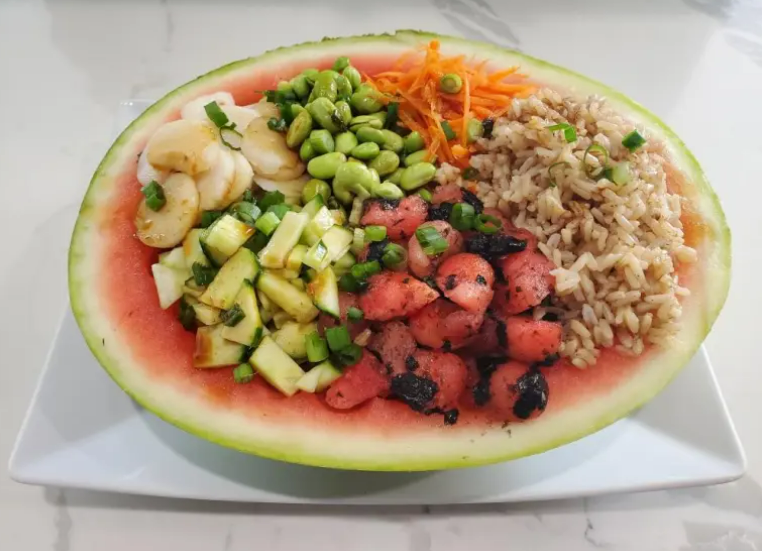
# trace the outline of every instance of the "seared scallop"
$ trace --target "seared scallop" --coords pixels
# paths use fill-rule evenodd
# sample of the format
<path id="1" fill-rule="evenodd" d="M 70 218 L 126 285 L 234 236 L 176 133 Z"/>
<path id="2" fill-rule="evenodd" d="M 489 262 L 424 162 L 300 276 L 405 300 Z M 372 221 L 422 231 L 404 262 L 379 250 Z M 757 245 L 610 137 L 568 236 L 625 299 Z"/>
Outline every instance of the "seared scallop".
<path id="1" fill-rule="evenodd" d="M 149 164 L 160 170 L 175 171 L 194 176 L 210 169 L 215 163 L 222 147 L 218 140 L 218 131 L 209 123 L 196 120 L 178 120 L 167 123 L 158 129 L 150 139 L 146 147 L 147 151 L 146 157 Z"/>
<path id="2" fill-rule="evenodd" d="M 297 153 L 288 147 L 283 134 L 272 130 L 268 126 L 268 118 L 261 117 L 252 120 L 244 131 L 240 150 L 250 163 L 256 175 L 278 181 L 294 180 L 303 174 L 306 166 L 301 161 Z"/>
<path id="3" fill-rule="evenodd" d="M 200 198 L 200 208 L 203 210 L 214 210 L 222 208 L 226 205 L 226 198 L 230 192 L 232 187 L 236 172 L 236 166 L 232 152 L 229 148 L 223 147 L 219 152 L 216 163 L 209 170 L 198 175 L 196 179 L 196 183 Z"/>

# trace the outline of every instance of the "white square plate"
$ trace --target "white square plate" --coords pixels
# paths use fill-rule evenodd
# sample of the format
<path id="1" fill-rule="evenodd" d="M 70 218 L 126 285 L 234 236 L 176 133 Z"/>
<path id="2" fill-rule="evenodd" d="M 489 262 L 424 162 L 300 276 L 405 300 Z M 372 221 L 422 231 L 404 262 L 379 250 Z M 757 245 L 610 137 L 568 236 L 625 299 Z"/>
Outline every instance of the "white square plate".
<path id="1" fill-rule="evenodd" d="M 721 483 L 740 478 L 746 469 L 743 451 L 703 348 L 670 386 L 640 411 L 589 437 L 546 453 L 489 467 L 425 473 L 365 473 L 312 468 L 271 461 L 220 447 L 168 425 L 132 402 L 105 373 L 87 348 L 71 312 L 67 309 L 10 461 L 10 475 L 19 482 L 171 497 L 260 502 L 358 504 L 433 504 L 528 501 Z M 147 104 L 135 101 L 122 104 L 119 116 L 120 129 L 140 114 Z"/>

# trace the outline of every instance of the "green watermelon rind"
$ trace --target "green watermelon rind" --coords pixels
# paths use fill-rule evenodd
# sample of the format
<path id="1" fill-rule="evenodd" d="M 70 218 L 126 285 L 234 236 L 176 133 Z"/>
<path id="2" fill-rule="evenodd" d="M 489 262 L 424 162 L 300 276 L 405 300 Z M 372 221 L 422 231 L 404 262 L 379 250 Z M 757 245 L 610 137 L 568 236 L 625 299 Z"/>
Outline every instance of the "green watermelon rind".
<path id="1" fill-rule="evenodd" d="M 443 469 L 484 465 L 539 453 L 586 436 L 629 414 L 661 391 L 697 351 L 718 316 L 728 292 L 731 266 L 730 232 L 718 199 L 696 159 L 670 128 L 652 113 L 616 90 L 574 72 L 518 52 L 483 43 L 415 31 L 399 31 L 393 34 L 337 38 L 282 48 L 220 67 L 174 90 L 155 103 L 121 133 L 96 170 L 82 204 L 72 238 L 69 256 L 69 287 L 72 310 L 90 349 L 107 372 L 128 395 L 154 414 L 188 432 L 237 450 L 290 462 L 344 469 L 403 471 Z M 563 410 L 559 416 L 546 415 L 512 427 L 510 437 L 503 430 L 461 429 L 393 438 L 335 432 L 309 427 L 257 424 L 228 411 L 206 408 L 203 402 L 156 381 L 129 365 L 129 349 L 121 349 L 116 329 L 98 304 L 98 296 L 88 291 L 98 276 L 88 260 L 97 258 L 98 234 L 95 215 L 99 199 L 109 195 L 113 169 L 122 166 L 133 153 L 127 145 L 144 138 L 165 119 L 166 113 L 199 94 L 222 88 L 225 78 L 255 65 L 276 67 L 281 63 L 307 58 L 319 59 L 341 55 L 377 55 L 382 51 L 393 57 L 415 44 L 437 38 L 446 52 L 471 54 L 490 59 L 496 66 L 518 65 L 534 79 L 579 95 L 600 94 L 623 114 L 666 142 L 674 165 L 684 173 L 691 184 L 688 194 L 707 225 L 709 238 L 700 252 L 704 273 L 709 275 L 684 303 L 683 327 L 670 349 L 648 357 L 638 374 L 605 396 Z"/>

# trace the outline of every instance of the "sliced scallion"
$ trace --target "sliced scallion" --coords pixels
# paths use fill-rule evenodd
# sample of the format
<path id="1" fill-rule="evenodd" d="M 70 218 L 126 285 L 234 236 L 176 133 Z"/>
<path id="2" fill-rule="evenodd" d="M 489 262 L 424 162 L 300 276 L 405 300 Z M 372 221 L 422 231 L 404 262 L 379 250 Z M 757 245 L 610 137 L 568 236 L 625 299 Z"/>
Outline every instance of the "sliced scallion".
<path id="1" fill-rule="evenodd" d="M 350 269 L 350 274 L 358 281 L 362 281 L 373 275 L 380 273 L 382 269 L 379 261 L 375 260 L 356 264 Z"/>
<path id="2" fill-rule="evenodd" d="M 636 129 L 625 135 L 622 141 L 622 145 L 627 148 L 631 152 L 633 152 L 645 144 L 646 140 Z"/>
<path id="3" fill-rule="evenodd" d="M 335 355 L 337 362 L 344 367 L 348 367 L 355 364 L 361 360 L 363 351 L 359 344 L 351 343 Z"/>
<path id="4" fill-rule="evenodd" d="M 394 269 L 399 267 L 405 263 L 407 259 L 407 252 L 404 247 L 390 242 L 385 248 L 381 259 L 384 265 L 391 269 Z"/>
<path id="5" fill-rule="evenodd" d="M 631 180 L 632 176 L 630 168 L 630 164 L 626 161 L 623 161 L 616 164 L 611 168 L 610 173 L 608 177 L 611 181 L 618 185 L 625 185 Z"/>
<path id="6" fill-rule="evenodd" d="M 554 163 L 548 167 L 548 174 L 550 182 L 550 187 L 556 187 L 557 185 L 556 179 L 553 174 L 554 169 L 558 167 L 565 166 L 570 166 L 568 162 L 564 161 L 561 161 Z"/>
<path id="7" fill-rule="evenodd" d="M 462 170 L 461 175 L 463 179 L 468 180 L 476 180 L 479 176 L 479 171 L 473 167 L 470 166 Z"/>
<path id="8" fill-rule="evenodd" d="M 291 210 L 288 204 L 283 203 L 271 206 L 267 209 L 267 213 L 273 213 L 281 220 L 284 218 L 285 214 Z"/>
<path id="9" fill-rule="evenodd" d="M 146 204 L 152 211 L 158 211 L 166 204 L 166 200 L 163 189 L 159 183 L 154 180 L 152 180 L 149 184 L 143 187 L 141 191 L 145 197 Z"/>
<path id="10" fill-rule="evenodd" d="M 424 188 L 425 189 L 422 189 L 418 190 L 417 195 L 424 199 L 427 203 L 431 203 L 432 199 L 433 199 L 432 195 L 430 191 Z"/>
<path id="11" fill-rule="evenodd" d="M 234 304 L 230 309 L 224 311 L 220 314 L 220 318 L 225 326 L 232 327 L 236 326 L 239 323 L 245 318 L 245 314 L 241 308 L 238 304 Z"/>
<path id="12" fill-rule="evenodd" d="M 597 143 L 593 143 L 586 149 L 582 159 L 586 175 L 593 179 L 598 179 L 604 175 L 609 159 L 609 154 L 606 148 L 602 145 Z M 594 167 L 587 163 L 588 156 L 594 157 L 599 163 L 599 167 Z"/>
<path id="13" fill-rule="evenodd" d="M 480 214 L 474 218 L 474 229 L 482 233 L 489 234 L 493 234 L 498 232 L 502 226 L 502 222 L 497 218 L 493 216 L 484 214 Z"/>
<path id="14" fill-rule="evenodd" d="M 201 215 L 200 225 L 202 228 L 206 228 L 210 226 L 215 221 L 222 216 L 223 212 L 219 211 L 203 211 Z"/>
<path id="15" fill-rule="evenodd" d="M 458 203 L 453 206 L 449 219 L 450 224 L 456 229 L 460 231 L 466 231 L 472 229 L 476 215 L 474 207 L 467 203 Z"/>
<path id="16" fill-rule="evenodd" d="M 347 327 L 342 325 L 337 327 L 326 328 L 325 333 L 328 345 L 328 346 L 332 352 L 339 352 L 350 345 L 352 342 Z"/>
<path id="17" fill-rule="evenodd" d="M 364 237 L 366 241 L 371 242 L 378 242 L 382 241 L 386 238 L 387 234 L 387 229 L 385 226 L 375 225 L 365 226 L 365 232 Z"/>
<path id="18" fill-rule="evenodd" d="M 416 229 L 415 234 L 420 245 L 425 254 L 429 256 L 434 256 L 445 252 L 449 246 L 447 241 L 437 230 L 434 226 L 428 225 L 423 225 Z"/>
<path id="19" fill-rule="evenodd" d="M 273 212 L 267 212 L 256 220 L 255 226 L 259 231 L 268 236 L 272 234 L 280 223 L 280 218 Z"/>
<path id="20" fill-rule="evenodd" d="M 279 191 L 271 191 L 266 193 L 258 203 L 259 208 L 264 211 L 267 211 L 271 206 L 285 202 L 285 197 L 283 193 Z"/>
<path id="21" fill-rule="evenodd" d="M 572 125 L 568 123 L 561 123 L 549 126 L 548 125 L 547 129 L 553 132 L 559 130 L 563 131 L 564 137 L 567 143 L 571 143 L 576 141 L 577 137 L 576 128 Z"/>
<path id="22" fill-rule="evenodd" d="M 346 273 L 340 277 L 338 283 L 339 289 L 346 292 L 350 292 L 354 293 L 358 292 L 363 289 L 363 284 L 359 281 L 350 273 Z"/>
<path id="23" fill-rule="evenodd" d="M 310 362 L 320 362 L 325 360 L 328 358 L 329 354 L 328 346 L 326 340 L 320 336 L 318 332 L 314 332 L 305 336 L 305 346 L 307 357 Z"/>
<path id="24" fill-rule="evenodd" d="M 439 83 L 440 90 L 446 93 L 451 94 L 455 94 L 459 92 L 462 88 L 463 84 L 462 78 L 457 74 L 453 73 L 449 73 L 442 76 Z"/>
<path id="25" fill-rule="evenodd" d="M 208 118 L 219 128 L 222 128 L 228 125 L 229 121 L 228 117 L 222 110 L 215 100 L 203 106 Z"/>
<path id="26" fill-rule="evenodd" d="M 261 215 L 261 210 L 254 203 L 246 201 L 241 201 L 231 206 L 230 211 L 236 218 L 249 225 L 254 225 L 256 221 Z"/>
<path id="27" fill-rule="evenodd" d="M 450 125 L 448 121 L 442 121 L 441 123 L 441 127 L 448 141 L 457 138 L 456 134 Z"/>
<path id="28" fill-rule="evenodd" d="M 347 311 L 347 316 L 349 320 L 354 321 L 359 321 L 364 318 L 364 314 L 362 310 L 358 308 L 354 307 L 350 307 Z"/>
<path id="29" fill-rule="evenodd" d="M 243 384 L 248 383 L 253 380 L 255 374 L 253 369 L 251 365 L 247 363 L 243 363 L 234 368 L 233 373 L 234 381 L 239 384 Z"/>

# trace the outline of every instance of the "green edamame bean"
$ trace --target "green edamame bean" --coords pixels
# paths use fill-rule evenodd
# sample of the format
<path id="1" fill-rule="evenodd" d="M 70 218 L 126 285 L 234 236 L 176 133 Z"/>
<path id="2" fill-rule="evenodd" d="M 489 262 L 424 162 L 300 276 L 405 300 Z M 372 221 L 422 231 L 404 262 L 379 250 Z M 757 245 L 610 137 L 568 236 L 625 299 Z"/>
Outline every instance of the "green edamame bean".
<path id="1" fill-rule="evenodd" d="M 294 93 L 300 98 L 305 98 L 309 96 L 310 92 L 310 88 L 306 78 L 303 74 L 295 76 L 291 81 L 291 85 Z"/>
<path id="2" fill-rule="evenodd" d="M 286 136 L 286 142 L 288 147 L 294 149 L 302 144 L 307 138 L 312 130 L 312 117 L 306 110 L 302 109 L 294 119 L 288 129 Z"/>
<path id="3" fill-rule="evenodd" d="M 364 199 L 370 196 L 370 190 L 375 182 L 371 173 L 367 166 L 361 163 L 351 162 L 340 164 L 335 174 L 333 181 L 333 190 L 334 194 L 338 200 L 345 204 L 350 204 L 355 195 Z"/>
<path id="4" fill-rule="evenodd" d="M 371 194 L 375 197 L 379 197 L 384 199 L 395 200 L 402 199 L 404 196 L 404 192 L 395 184 L 387 180 L 382 183 L 374 185 Z"/>
<path id="5" fill-rule="evenodd" d="M 339 134 L 335 138 L 335 151 L 343 153 L 346 155 L 350 155 L 353 149 L 358 146 L 358 141 L 355 135 L 351 132 L 347 131 Z"/>
<path id="6" fill-rule="evenodd" d="M 404 172 L 404 168 L 397 168 L 393 173 L 388 176 L 387 181 L 389 181 L 397 185 L 400 183 L 402 174 Z"/>
<path id="7" fill-rule="evenodd" d="M 358 89 L 361 85 L 362 78 L 360 72 L 355 68 L 350 65 L 342 70 L 342 75 L 348 79 L 354 90 Z"/>
<path id="8" fill-rule="evenodd" d="M 335 61 L 333 65 L 333 71 L 342 71 L 350 65 L 350 61 L 348 57 L 344 56 L 339 56 Z"/>
<path id="9" fill-rule="evenodd" d="M 394 132 L 386 129 L 382 129 L 381 131 L 384 137 L 385 142 L 383 146 L 384 149 L 391 151 L 395 153 L 399 153 L 403 150 L 404 144 L 403 138 Z"/>
<path id="10" fill-rule="evenodd" d="M 320 194 L 325 201 L 332 196 L 331 186 L 323 180 L 317 179 L 310 179 L 305 185 L 302 191 L 302 202 L 305 204 L 311 200 L 317 195 Z"/>
<path id="11" fill-rule="evenodd" d="M 303 70 L 301 74 L 305 77 L 309 85 L 313 85 L 317 76 L 320 71 L 315 68 L 308 68 Z"/>
<path id="12" fill-rule="evenodd" d="M 436 173 L 436 168 L 432 163 L 426 162 L 419 162 L 405 169 L 402 175 L 400 185 L 403 190 L 409 191 L 425 185 L 433 179 Z"/>
<path id="13" fill-rule="evenodd" d="M 309 139 L 314 151 L 318 155 L 320 155 L 333 152 L 335 148 L 334 140 L 331 134 L 328 130 L 323 129 L 321 130 L 313 130 L 309 135 Z"/>
<path id="14" fill-rule="evenodd" d="M 323 97 L 316 99 L 307 105 L 306 108 L 316 123 L 325 129 L 332 133 L 336 133 L 340 131 L 343 125 L 341 117 L 334 103 L 327 98 Z"/>
<path id="15" fill-rule="evenodd" d="M 294 119 L 303 111 L 305 111 L 305 108 L 301 105 L 297 103 L 292 103 L 291 105 L 290 103 L 290 108 L 292 119 Z"/>
<path id="16" fill-rule="evenodd" d="M 351 152 L 352 157 L 363 160 L 367 161 L 371 160 L 375 158 L 379 155 L 380 151 L 378 144 L 371 142 L 365 142 L 353 148 Z"/>
<path id="17" fill-rule="evenodd" d="M 376 170 L 380 176 L 385 176 L 393 173 L 399 167 L 400 161 L 399 156 L 392 151 L 384 150 L 379 153 L 369 164 L 369 168 Z"/>
<path id="18" fill-rule="evenodd" d="M 372 180 L 374 184 L 379 184 L 380 182 L 380 177 L 377 171 L 373 168 L 369 167 L 369 171 L 371 175 Z"/>
<path id="19" fill-rule="evenodd" d="M 333 72 L 326 71 L 322 71 L 316 77 L 314 86 L 312 92 L 313 99 L 326 98 L 333 102 L 335 102 L 338 96 L 337 85 Z"/>
<path id="20" fill-rule="evenodd" d="M 309 174 L 315 178 L 326 180 L 334 177 L 340 166 L 346 164 L 346 156 L 338 152 L 331 152 L 316 157 L 309 161 L 307 168 Z"/>
<path id="21" fill-rule="evenodd" d="M 361 160 L 353 157 L 349 157 L 347 160 L 348 163 L 356 163 L 363 164 L 365 163 Z"/>
<path id="22" fill-rule="evenodd" d="M 482 122 L 477 119 L 469 119 L 467 126 L 467 138 L 469 143 L 472 143 L 483 136 L 484 132 L 484 128 Z"/>
<path id="23" fill-rule="evenodd" d="M 345 126 L 349 126 L 352 116 L 351 108 L 346 101 L 341 100 L 336 102 L 335 106 L 338 111 L 344 125 Z"/>
<path id="24" fill-rule="evenodd" d="M 385 141 L 385 137 L 381 130 L 375 129 L 368 126 L 362 126 L 356 133 L 357 137 L 360 142 L 374 142 L 380 146 L 384 145 Z"/>
<path id="25" fill-rule="evenodd" d="M 410 154 L 419 151 L 425 147 L 425 143 L 419 132 L 414 131 L 404 138 L 404 145 L 406 153 Z"/>
<path id="26" fill-rule="evenodd" d="M 416 164 L 427 160 L 428 152 L 427 150 L 421 150 L 414 153 L 407 155 L 404 162 L 405 166 L 408 167 L 412 166 Z"/>
<path id="27" fill-rule="evenodd" d="M 286 81 L 280 81 L 277 85 L 276 89 L 280 92 L 288 93 L 289 92 L 293 92 L 293 88 L 290 82 Z"/>
<path id="28" fill-rule="evenodd" d="M 367 114 L 379 112 L 383 108 L 383 104 L 378 100 L 379 94 L 376 90 L 369 86 L 365 85 L 361 85 L 359 89 L 352 94 L 350 101 L 350 103 L 355 110 L 361 114 Z"/>
<path id="29" fill-rule="evenodd" d="M 303 162 L 307 162 L 314 158 L 316 154 L 309 140 L 305 139 L 302 143 L 299 154 L 300 158 Z"/>
<path id="30" fill-rule="evenodd" d="M 343 98 L 349 99 L 352 95 L 353 91 L 350 81 L 342 75 L 338 75 L 335 79 L 337 90 L 338 97 Z"/>

